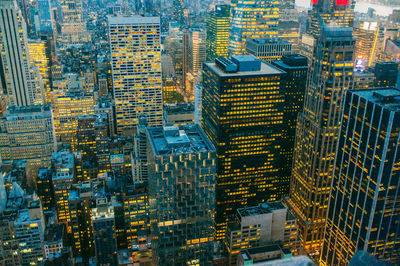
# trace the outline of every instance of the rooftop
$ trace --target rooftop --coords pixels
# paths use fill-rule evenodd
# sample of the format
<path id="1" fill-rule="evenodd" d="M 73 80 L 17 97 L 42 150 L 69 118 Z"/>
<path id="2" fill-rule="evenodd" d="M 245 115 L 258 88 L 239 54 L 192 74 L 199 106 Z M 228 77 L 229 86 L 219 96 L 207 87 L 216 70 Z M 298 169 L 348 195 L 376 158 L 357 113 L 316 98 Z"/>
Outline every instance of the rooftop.
<path id="1" fill-rule="evenodd" d="M 169 104 L 164 104 L 164 112 L 168 115 L 175 114 L 190 113 L 194 113 L 194 103 L 190 102 L 189 103 L 185 103 Z"/>
<path id="2" fill-rule="evenodd" d="M 352 93 L 368 100 L 369 101 L 379 105 L 391 111 L 400 111 L 400 91 L 399 89 L 391 88 L 375 88 L 373 89 L 357 90 L 353 90 L 351 91 Z"/>
<path id="3" fill-rule="evenodd" d="M 158 17 L 145 17 L 137 15 L 133 16 L 127 17 L 120 16 L 116 17 L 112 16 L 108 17 L 108 19 L 109 25 L 128 24 L 159 24 L 160 22 L 160 18 Z"/>
<path id="4" fill-rule="evenodd" d="M 50 105 L 34 105 L 30 106 L 12 106 L 8 107 L 2 118 L 8 121 L 32 120 L 36 119 L 51 118 L 51 112 Z"/>
<path id="5" fill-rule="evenodd" d="M 157 156 L 187 153 L 195 153 L 215 150 L 213 146 L 202 130 L 199 125 L 195 124 L 187 125 L 164 127 L 147 127 L 147 131 L 154 154 Z"/>
<path id="6" fill-rule="evenodd" d="M 250 207 L 240 208 L 237 210 L 238 214 L 242 217 L 257 215 L 267 214 L 272 212 L 275 210 L 283 209 L 287 209 L 285 205 L 280 201 L 275 201 L 277 202 L 270 202 L 262 203 L 257 206 Z"/>
<path id="7" fill-rule="evenodd" d="M 272 65 L 265 62 L 261 62 L 258 58 L 248 55 L 242 56 L 235 56 L 231 60 L 224 58 L 223 63 L 227 66 L 232 66 L 237 65 L 237 70 L 227 71 L 225 70 L 218 61 L 210 62 L 205 62 L 204 65 L 214 72 L 217 76 L 222 77 L 236 77 L 249 76 L 272 75 L 277 75 L 284 74 L 285 72 L 277 68 Z M 246 66 L 244 71 L 242 67 L 238 66 L 237 61 L 240 64 L 250 66 L 257 64 L 255 70 L 249 70 Z M 219 57 L 218 60 L 222 61 Z"/>
<path id="8" fill-rule="evenodd" d="M 282 39 L 278 38 L 251 38 L 253 39 L 248 39 L 247 42 L 252 43 L 259 45 L 270 44 L 286 44 L 290 45 L 291 43 Z"/>

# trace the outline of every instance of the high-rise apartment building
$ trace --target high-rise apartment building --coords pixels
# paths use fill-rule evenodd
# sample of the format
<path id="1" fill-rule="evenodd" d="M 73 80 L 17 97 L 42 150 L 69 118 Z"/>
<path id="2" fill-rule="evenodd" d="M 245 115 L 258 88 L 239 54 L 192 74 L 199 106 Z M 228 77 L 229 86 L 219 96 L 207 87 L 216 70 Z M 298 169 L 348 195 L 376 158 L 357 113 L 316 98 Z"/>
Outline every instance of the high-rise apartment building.
<path id="1" fill-rule="evenodd" d="M 131 17 L 109 17 L 109 33 L 114 94 L 117 129 L 117 133 L 121 133 L 125 130 L 136 129 L 139 114 L 146 114 L 149 125 L 154 126 L 161 125 L 163 120 L 162 103 L 162 84 L 161 63 L 160 40 L 160 19 L 157 17 L 146 17 L 135 16 Z"/>
<path id="2" fill-rule="evenodd" d="M 264 61 L 271 63 L 272 61 L 276 61 L 281 59 L 283 55 L 290 54 L 292 49 L 292 43 L 283 40 L 278 38 L 259 38 L 257 39 L 253 38 L 246 41 L 246 53 L 253 55 L 258 58 Z"/>
<path id="3" fill-rule="evenodd" d="M 182 26 L 185 24 L 184 21 L 184 0 L 173 0 L 173 9 L 172 20 L 177 22 Z"/>
<path id="4" fill-rule="evenodd" d="M 332 27 L 323 27 L 315 48 L 312 62 L 309 71 L 303 111 L 299 114 L 296 131 L 296 144 L 294 149 L 290 196 L 288 200 L 288 206 L 292 213 L 298 218 L 300 239 L 305 252 L 312 256 L 317 256 L 321 247 L 333 167 L 336 151 L 337 137 L 340 126 L 340 121 L 342 112 L 343 96 L 345 92 L 353 87 L 353 79 L 354 51 L 355 39 L 352 35 L 352 28 Z"/>
<path id="5" fill-rule="evenodd" d="M 284 55 L 281 60 L 272 62 L 273 65 L 286 72 L 286 73 L 282 81 L 281 92 L 284 96 L 284 100 L 283 117 L 284 125 L 282 129 L 281 160 L 282 163 L 281 168 L 281 177 L 284 184 L 282 192 L 284 196 L 289 194 L 291 172 L 293 163 L 293 155 L 295 143 L 297 118 L 299 113 L 303 107 L 304 96 L 306 87 L 308 70 L 308 65 L 307 58 L 298 54 L 291 54 L 289 55 Z"/>
<path id="6" fill-rule="evenodd" d="M 231 11 L 230 28 L 228 52 L 229 56 L 245 54 L 246 49 L 246 40 L 250 38 L 255 38 L 278 37 L 279 9 L 279 2 L 276 0 L 258 0 L 254 1 L 244 0 L 232 1 Z"/>
<path id="7" fill-rule="evenodd" d="M 207 60 L 213 60 L 218 57 L 227 57 L 228 51 L 229 36 L 230 14 L 230 5 L 216 5 L 214 10 L 209 13 L 206 20 L 207 24 L 207 45 L 206 49 L 207 53 Z"/>
<path id="8" fill-rule="evenodd" d="M 7 93 L 10 98 L 10 104 L 13 105 L 23 106 L 37 104 L 43 104 L 42 88 L 38 82 L 37 71 L 30 66 L 26 24 L 21 12 L 16 1 L 12 0 L 0 1 L 0 58 L 1 62 L 0 79 L 2 91 Z"/>
<path id="9" fill-rule="evenodd" d="M 384 35 L 384 28 L 378 25 L 378 22 L 363 21 L 353 28 L 353 34 L 356 38 L 355 55 L 357 69 L 358 67 L 367 68 L 373 66 L 377 60 L 379 56 L 383 51 Z"/>
<path id="10" fill-rule="evenodd" d="M 13 106 L 9 107 L 0 120 L 0 149 L 1 161 L 4 164 L 13 160 L 40 161 L 47 164 L 48 167 L 52 153 L 56 150 L 56 146 L 51 109 L 49 105 L 38 106 Z"/>
<path id="11" fill-rule="evenodd" d="M 231 60 L 224 58 L 218 58 L 213 62 L 205 62 L 203 69 L 202 126 L 205 132 L 215 146 L 218 153 L 216 191 L 216 237 L 219 241 L 224 238 L 227 223 L 233 220 L 237 209 L 249 205 L 254 205 L 266 201 L 275 201 L 281 199 L 283 182 L 280 177 L 279 164 L 282 132 L 284 95 L 280 92 L 283 71 L 250 55 L 234 56 Z"/>
<path id="12" fill-rule="evenodd" d="M 206 33 L 204 30 L 196 28 L 189 31 L 189 37 L 188 48 L 186 52 L 188 53 L 188 71 L 184 80 L 185 92 L 186 94 L 193 102 L 194 98 L 194 87 L 203 63 L 206 59 Z"/>
<path id="13" fill-rule="evenodd" d="M 400 200 L 399 190 L 400 186 L 400 144 L 399 140 L 400 124 L 400 90 L 389 88 L 376 88 L 372 89 L 347 91 L 344 101 L 343 116 L 338 138 L 338 146 L 330 196 L 321 260 L 321 265 L 346 265 L 358 250 L 362 250 L 371 254 L 379 259 L 388 261 L 397 266 L 400 262 L 400 234 L 399 230 L 400 216 L 399 204 Z"/>
<path id="14" fill-rule="evenodd" d="M 215 149 L 199 126 L 193 123 L 192 125 L 165 127 L 147 127 L 148 142 L 149 148 L 148 157 L 150 213 L 151 227 L 153 238 L 152 242 L 153 258 L 155 265 L 211 265 L 213 258 L 213 220 L 215 201 L 215 176 L 216 158 Z"/>
<path id="15" fill-rule="evenodd" d="M 354 20 L 354 12 L 355 0 L 312 0 L 311 3 L 312 9 L 308 12 L 307 29 L 307 33 L 315 37 L 315 38 L 319 36 L 321 30 L 324 24 L 334 23 L 336 25 L 343 27 L 352 27 Z"/>

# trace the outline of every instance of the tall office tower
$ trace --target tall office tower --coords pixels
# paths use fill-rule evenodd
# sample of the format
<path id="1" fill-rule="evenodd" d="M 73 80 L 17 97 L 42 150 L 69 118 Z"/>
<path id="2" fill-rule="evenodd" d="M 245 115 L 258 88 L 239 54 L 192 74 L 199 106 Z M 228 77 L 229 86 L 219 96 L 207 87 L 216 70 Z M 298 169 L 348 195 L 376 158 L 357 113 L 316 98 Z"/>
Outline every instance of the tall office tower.
<path id="1" fill-rule="evenodd" d="M 80 257 L 87 258 L 94 256 L 94 245 L 92 235 L 91 212 L 91 204 L 92 200 L 93 192 L 92 182 L 83 182 L 78 185 L 74 185 L 74 186 L 70 191 L 68 201 L 68 207 L 70 211 L 70 218 L 71 230 L 74 242 L 73 247 L 73 254 Z"/>
<path id="2" fill-rule="evenodd" d="M 377 62 L 374 69 L 375 79 L 374 83 L 375 87 L 396 87 L 396 85 L 399 73 L 399 63 L 397 62 Z"/>
<path id="3" fill-rule="evenodd" d="M 38 78 L 35 74 L 34 70 L 29 63 L 29 58 L 26 23 L 17 4 L 14 0 L 5 0 L 0 2 L 0 11 L 2 15 L 0 17 L 0 49 L 1 53 L 0 60 L 1 66 L 0 76 L 1 88 L 10 98 L 10 105 L 14 105 L 23 106 L 37 104 L 43 104 L 42 97 L 42 89 L 38 83 Z"/>
<path id="4" fill-rule="evenodd" d="M 308 69 L 308 65 L 307 58 L 298 54 L 293 54 L 291 55 L 284 55 L 281 61 L 277 61 L 273 62 L 273 65 L 286 72 L 286 74 L 283 79 L 281 88 L 285 101 L 283 112 L 283 120 L 285 125 L 282 129 L 281 159 L 282 163 L 281 167 L 281 171 L 282 180 L 285 184 L 283 188 L 283 194 L 288 196 L 289 192 L 291 172 L 293 163 L 293 155 L 295 143 L 297 118 L 300 111 L 302 110 L 306 85 Z"/>
<path id="5" fill-rule="evenodd" d="M 187 76 L 189 72 L 189 68 L 190 62 L 189 63 L 190 44 L 190 31 L 187 29 L 185 29 L 183 33 L 182 40 L 182 56 L 183 60 L 182 65 L 182 79 L 183 89 L 185 89 L 186 84 Z"/>
<path id="6" fill-rule="evenodd" d="M 136 129 L 139 114 L 146 114 L 149 125 L 161 125 L 163 120 L 162 103 L 162 82 L 161 63 L 160 40 L 160 19 L 157 17 L 145 17 L 135 16 L 131 17 L 109 17 L 109 33 L 114 94 L 117 129 L 118 134 L 126 130 Z"/>
<path id="7" fill-rule="evenodd" d="M 20 210 L 14 222 L 15 230 L 15 237 L 18 241 L 19 247 L 20 247 L 21 261 L 20 260 L 21 265 L 38 265 L 42 264 L 43 260 L 43 249 L 44 231 L 45 227 L 43 214 L 41 205 L 40 200 L 35 200 L 28 203 L 27 209 Z"/>
<path id="8" fill-rule="evenodd" d="M 87 35 L 85 23 L 83 19 L 82 8 L 82 0 L 61 0 L 61 16 L 62 20 L 61 27 L 61 34 L 62 42 L 67 45 L 76 44 L 82 43 L 88 40 L 88 35 Z"/>
<path id="9" fill-rule="evenodd" d="M 332 27 L 323 27 L 315 48 L 311 67 L 309 71 L 306 91 L 305 95 L 303 112 L 299 114 L 296 131 L 296 144 L 294 149 L 292 175 L 288 207 L 298 219 L 300 239 L 305 252 L 312 256 L 318 255 L 321 247 L 333 167 L 335 158 L 337 139 L 340 123 L 343 95 L 347 90 L 353 88 L 353 79 L 354 51 L 355 39 L 352 35 L 352 28 Z"/>
<path id="10" fill-rule="evenodd" d="M 261 247 L 274 243 L 278 243 L 282 246 L 288 247 L 292 253 L 297 254 L 297 248 L 298 242 L 296 220 L 284 204 L 280 201 L 274 202 L 262 203 L 257 206 L 248 206 L 237 210 L 236 219 L 228 224 L 226 235 L 224 242 L 224 247 L 229 255 L 229 265 L 236 265 L 237 257 L 240 252 L 247 249 Z M 293 237 L 286 237 L 290 235 Z"/>
<path id="11" fill-rule="evenodd" d="M 211 265 L 213 258 L 213 218 L 215 202 L 215 174 L 216 156 L 215 149 L 199 126 L 193 124 L 184 126 L 160 127 L 147 127 L 148 141 L 149 145 L 148 160 L 150 216 L 153 239 L 152 244 L 154 265 L 194 265 Z"/>
<path id="12" fill-rule="evenodd" d="M 43 36 L 43 39 L 30 40 L 28 45 L 29 47 L 29 54 L 30 64 L 37 67 L 43 84 L 44 90 L 44 99 L 46 103 L 50 103 L 51 79 L 51 73 L 50 69 L 51 65 L 51 51 L 50 44 L 51 40 L 46 38 L 46 36 Z"/>
<path id="13" fill-rule="evenodd" d="M 344 27 L 352 27 L 354 20 L 354 12 L 355 0 L 312 0 L 311 3 L 312 9 L 308 12 L 307 29 L 307 33 L 317 38 L 320 34 L 320 32 L 324 24 L 328 24 L 332 22 L 339 26 Z"/>
<path id="14" fill-rule="evenodd" d="M 32 163 L 41 162 L 46 166 L 50 165 L 51 154 L 55 151 L 56 147 L 51 110 L 49 105 L 45 105 L 43 106 L 13 106 L 9 107 L 0 120 L 0 136 L 1 140 L 0 145 L 0 154 L 2 163 L 4 164 L 13 160 L 25 160 Z"/>
<path id="15" fill-rule="evenodd" d="M 206 20 L 207 35 L 206 40 L 207 44 L 206 48 L 207 56 L 207 60 L 209 61 L 213 60 L 218 57 L 227 57 L 228 51 L 229 36 L 230 14 L 230 5 L 216 5 L 214 10 L 209 13 Z"/>
<path id="16" fill-rule="evenodd" d="M 391 88 L 376 88 L 372 89 L 348 91 L 345 97 L 342 123 L 338 138 L 338 149 L 329 202 L 328 212 L 321 259 L 321 265 L 347 265 L 356 252 L 360 250 L 370 253 L 379 259 L 386 260 L 397 266 L 400 262 L 400 253 L 399 249 L 400 239 L 399 225 L 400 221 L 400 211 L 399 207 L 400 197 L 398 192 L 400 187 L 400 144 L 399 140 L 400 124 L 400 90 Z"/>
<path id="17" fill-rule="evenodd" d="M 373 22 L 363 21 L 353 28 L 353 34 L 356 38 L 355 57 L 357 62 L 356 67 L 359 68 L 359 67 L 366 68 L 373 66 L 377 60 L 379 55 L 383 52 L 384 28 L 379 26 L 377 22 Z"/>
<path id="18" fill-rule="evenodd" d="M 173 76 L 165 77 L 163 77 L 163 87 L 162 85 L 163 93 L 163 104 L 172 103 L 177 103 L 179 99 L 178 98 L 179 96 L 177 95 L 182 95 L 178 92 L 177 91 L 177 78 L 174 74 Z"/>
<path id="19" fill-rule="evenodd" d="M 244 0 L 232 0 L 230 26 L 230 30 L 228 52 L 230 56 L 243 54 L 245 53 L 246 41 L 249 38 L 257 38 L 278 37 L 279 7 L 278 1 L 274 0 L 258 0 L 254 1 Z"/>
<path id="20" fill-rule="evenodd" d="M 0 217 L 0 237 L 2 244 L 0 247 L 1 254 L 0 259 L 0 263 L 3 265 L 19 265 L 21 260 L 21 254 L 20 254 L 18 241 L 15 237 L 14 215 L 10 215 L 10 216 L 1 214 Z"/>
<path id="21" fill-rule="evenodd" d="M 43 210 L 44 212 L 51 211 L 54 206 L 55 206 L 53 186 L 52 183 L 52 173 L 50 168 L 42 168 L 38 171 L 38 175 L 36 179 L 36 192 L 40 199 L 42 203 Z"/>
<path id="22" fill-rule="evenodd" d="M 233 56 L 231 60 L 224 58 L 218 58 L 213 62 L 204 63 L 203 68 L 202 127 L 216 148 L 218 156 L 216 190 L 216 238 L 221 241 L 224 237 L 227 223 L 233 220 L 237 209 L 249 205 L 256 205 L 261 202 L 279 200 L 282 195 L 282 184 L 279 171 L 280 149 L 282 132 L 284 95 L 280 93 L 281 80 L 284 72 L 252 56 Z"/>
<path id="23" fill-rule="evenodd" d="M 283 40 L 278 38 L 259 38 L 257 39 L 253 38 L 251 39 L 247 39 L 246 44 L 246 53 L 253 55 L 258 58 L 262 60 L 270 63 L 273 61 L 281 60 L 282 56 L 291 53 L 292 49 L 292 43 Z"/>
<path id="24" fill-rule="evenodd" d="M 91 218 L 93 229 L 93 241 L 95 245 L 95 251 L 96 255 L 97 263 L 102 264 L 116 265 L 116 255 L 117 247 L 115 229 L 115 221 L 114 206 L 112 202 L 108 202 L 106 198 L 97 198 L 96 201 L 96 207 L 91 210 L 92 214 Z"/>
<path id="25" fill-rule="evenodd" d="M 74 155 L 66 151 L 57 152 L 52 154 L 52 167 L 53 175 L 52 179 L 54 192 L 55 204 L 57 212 L 57 220 L 59 224 L 65 224 L 67 231 L 67 233 L 71 233 L 70 218 L 69 207 L 68 202 L 71 185 L 74 183 L 75 174 Z"/>
<path id="26" fill-rule="evenodd" d="M 188 72 L 185 78 L 185 87 L 186 97 L 187 95 L 192 102 L 194 99 L 194 88 L 196 81 L 195 81 L 199 74 L 200 69 L 201 71 L 202 64 L 206 59 L 206 32 L 200 29 L 194 29 L 190 31 L 189 47 L 188 52 L 189 65 Z"/>
<path id="27" fill-rule="evenodd" d="M 39 28 L 40 33 L 48 35 L 53 35 L 55 27 L 53 25 L 53 15 L 50 0 L 38 0 L 37 2 L 38 8 L 39 22 L 40 30 Z"/>
<path id="28" fill-rule="evenodd" d="M 52 110 L 54 125 L 54 129 L 57 140 L 65 144 L 71 145 L 71 150 L 76 151 L 78 143 L 77 142 L 77 125 L 78 117 L 82 115 L 94 114 L 94 107 L 93 96 L 89 95 L 84 95 L 80 93 L 67 93 L 69 94 L 58 96 L 60 95 L 52 94 L 56 96 L 53 101 Z"/>

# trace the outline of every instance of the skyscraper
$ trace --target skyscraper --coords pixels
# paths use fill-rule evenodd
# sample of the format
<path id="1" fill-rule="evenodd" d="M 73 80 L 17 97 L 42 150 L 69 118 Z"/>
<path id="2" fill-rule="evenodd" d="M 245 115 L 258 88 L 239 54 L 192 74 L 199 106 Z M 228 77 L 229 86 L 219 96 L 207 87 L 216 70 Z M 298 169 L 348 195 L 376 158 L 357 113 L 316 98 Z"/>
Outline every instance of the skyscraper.
<path id="1" fill-rule="evenodd" d="M 23 106 L 37 104 L 43 104 L 42 97 L 42 89 L 37 82 L 38 77 L 34 71 L 30 66 L 29 61 L 29 57 L 26 24 L 17 3 L 13 0 L 0 1 L 0 64 L 1 62 L 0 78 L 2 91 L 10 97 L 11 105 Z"/>
<path id="2" fill-rule="evenodd" d="M 213 218 L 215 202 L 215 176 L 216 158 L 215 149 L 199 126 L 193 123 L 192 125 L 164 127 L 147 127 L 147 131 L 149 147 L 148 158 L 150 215 L 151 227 L 153 238 L 152 242 L 153 258 L 155 265 L 211 265 L 213 258 Z"/>
<path id="3" fill-rule="evenodd" d="M 233 221 L 237 209 L 248 205 L 254 205 L 266 201 L 274 201 L 280 199 L 282 195 L 279 164 L 283 119 L 283 110 L 284 96 L 280 93 L 281 80 L 284 72 L 252 56 L 233 56 L 231 60 L 224 58 L 218 58 L 213 62 L 204 62 L 203 69 L 202 127 L 216 148 L 218 157 L 217 165 L 216 200 L 216 239 L 221 240 L 225 237 L 226 223 Z"/>
<path id="4" fill-rule="evenodd" d="M 379 26 L 377 22 L 373 22 L 363 21 L 353 28 L 353 35 L 357 38 L 356 41 L 355 52 L 356 66 L 357 68 L 361 67 L 364 68 L 373 66 L 377 60 L 378 56 L 382 53 L 383 49 L 384 32 L 384 28 Z"/>
<path id="5" fill-rule="evenodd" d="M 258 0 L 254 1 L 246 0 L 233 0 L 231 8 L 231 14 L 228 53 L 230 56 L 244 54 L 246 46 L 246 40 L 249 38 L 255 38 L 278 37 L 279 7 L 278 0 Z"/>
<path id="6" fill-rule="evenodd" d="M 109 17 L 109 33 L 114 94 L 117 129 L 118 133 L 122 133 L 124 130 L 133 129 L 135 130 L 138 123 L 138 117 L 141 113 L 146 114 L 148 124 L 152 126 L 161 125 L 163 120 L 162 105 L 162 86 L 161 63 L 160 40 L 160 19 L 157 17 L 146 17 L 135 16 L 131 17 Z"/>
<path id="7" fill-rule="evenodd" d="M 281 92 L 284 96 L 284 100 L 283 117 L 284 125 L 282 129 L 281 160 L 282 163 L 281 168 L 282 183 L 286 184 L 282 187 L 283 191 L 283 195 L 288 195 L 290 186 L 290 179 L 293 162 L 293 157 L 295 142 L 297 118 L 299 113 L 303 107 L 304 96 L 306 87 L 308 70 L 308 65 L 307 58 L 298 54 L 290 54 L 282 56 L 282 60 L 272 62 L 273 65 L 286 72 L 282 81 Z"/>
<path id="8" fill-rule="evenodd" d="M 311 0 L 312 9 L 309 11 L 307 25 L 307 33 L 315 37 L 318 37 L 322 28 L 324 24 L 328 24 L 332 22 L 339 26 L 344 27 L 352 27 L 354 20 L 354 12 L 355 0 Z"/>
<path id="9" fill-rule="evenodd" d="M 399 204 L 400 200 L 399 190 L 400 186 L 400 144 L 399 140 L 400 124 L 400 90 L 389 88 L 372 89 L 348 91 L 345 96 L 342 122 L 339 134 L 337 155 L 329 201 L 328 213 L 321 259 L 321 265 L 346 265 L 357 251 L 362 250 L 370 253 L 379 259 L 386 260 L 397 266 L 400 262 L 400 234 L 399 230 L 400 216 Z"/>
<path id="10" fill-rule="evenodd" d="M 217 5 L 214 11 L 212 11 L 208 14 L 206 22 L 207 22 L 207 48 L 206 46 L 207 54 L 207 60 L 213 60 L 218 57 L 227 57 L 228 49 L 229 34 L 230 16 L 230 5 Z"/>
<path id="11" fill-rule="evenodd" d="M 355 40 L 352 34 L 352 28 L 332 27 L 323 27 L 315 48 L 313 58 L 309 72 L 304 102 L 303 112 L 299 114 L 296 131 L 296 145 L 294 151 L 290 196 L 288 200 L 288 207 L 298 219 L 299 225 L 299 235 L 306 253 L 312 255 L 317 255 L 321 247 L 333 167 L 336 151 L 337 136 L 339 131 L 343 97 L 344 92 L 353 87 L 353 80 L 354 50 Z"/>

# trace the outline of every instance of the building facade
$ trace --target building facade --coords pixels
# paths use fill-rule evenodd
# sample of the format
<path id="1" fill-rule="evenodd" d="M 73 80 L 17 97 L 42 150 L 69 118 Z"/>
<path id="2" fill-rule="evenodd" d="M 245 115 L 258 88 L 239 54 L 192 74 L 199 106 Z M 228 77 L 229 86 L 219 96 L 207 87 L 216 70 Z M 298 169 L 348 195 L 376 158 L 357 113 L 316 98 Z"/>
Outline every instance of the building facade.
<path id="1" fill-rule="evenodd" d="M 205 62 L 203 68 L 202 127 L 216 149 L 218 154 L 216 192 L 216 238 L 221 241 L 224 237 L 227 223 L 233 220 L 237 209 L 249 205 L 254 205 L 266 201 L 275 201 L 281 198 L 283 182 L 280 177 L 280 150 L 282 133 L 284 96 L 280 89 L 284 72 L 252 56 L 235 56 L 231 60 L 224 58 L 218 58 L 213 62 Z"/>
<path id="2" fill-rule="evenodd" d="M 230 5 L 216 5 L 214 11 L 211 11 L 207 18 L 207 45 L 206 49 L 207 53 L 207 60 L 213 60 L 218 57 L 227 57 L 228 51 L 229 36 L 230 14 Z"/>
<path id="3" fill-rule="evenodd" d="M 4 163 L 14 160 L 41 161 L 49 165 L 51 154 L 55 151 L 56 147 L 55 136 L 53 126 L 52 113 L 49 105 L 39 105 L 37 106 L 15 106 L 9 107 L 0 120 L 0 139 L 1 137 L 0 149 L 1 161 Z"/>
<path id="4" fill-rule="evenodd" d="M 162 84 L 161 63 L 160 40 L 160 20 L 156 17 L 145 17 L 136 16 L 132 17 L 109 17 L 109 29 L 112 71 L 116 116 L 117 132 L 121 133 L 125 130 L 136 129 L 138 122 L 138 115 L 142 113 L 146 114 L 148 123 L 153 126 L 161 125 L 163 120 L 162 105 Z M 144 34 L 146 41 L 141 41 Z"/>
<path id="5" fill-rule="evenodd" d="M 284 126 L 282 128 L 281 160 L 282 163 L 281 168 L 282 187 L 281 187 L 283 195 L 289 195 L 291 173 L 293 162 L 293 157 L 296 135 L 296 127 L 298 114 L 303 109 L 304 96 L 306 87 L 308 70 L 308 65 L 307 58 L 298 54 L 284 55 L 281 60 L 272 62 L 272 64 L 285 72 L 281 87 L 281 92 L 284 96 L 283 119 Z"/>
<path id="6" fill-rule="evenodd" d="M 165 127 L 147 127 L 148 141 L 149 145 L 148 158 L 150 215 L 153 239 L 152 244 L 153 260 L 156 265 L 191 265 L 195 264 L 204 265 L 212 265 L 213 255 L 213 246 L 214 234 L 213 220 L 215 201 L 215 176 L 216 158 L 215 149 L 201 129 L 199 125 L 193 125 Z"/>
<path id="7" fill-rule="evenodd" d="M 270 63 L 273 61 L 281 60 L 282 56 L 291 53 L 292 49 L 292 43 L 283 40 L 278 38 L 273 38 L 255 39 L 254 38 L 246 40 L 246 53 L 253 55 L 258 58 L 262 60 Z"/>
<path id="8" fill-rule="evenodd" d="M 330 196 L 325 234 L 321 258 L 321 265 L 341 265 L 348 264 L 356 252 L 360 250 L 367 252 L 381 260 L 385 260 L 396 265 L 400 263 L 400 234 L 398 228 L 400 217 L 399 203 L 400 171 L 399 167 L 400 161 L 399 137 L 400 127 L 400 90 L 389 88 L 376 88 L 371 89 L 348 91 L 344 100 L 344 106 L 342 123 L 338 139 L 338 149 Z"/>
<path id="9" fill-rule="evenodd" d="M 330 27 L 324 27 L 317 42 L 309 72 L 303 111 L 299 115 L 296 131 L 296 141 L 294 152 L 291 185 L 288 206 L 292 213 L 298 218 L 300 239 L 305 252 L 312 256 L 318 256 L 321 247 L 332 174 L 336 151 L 337 137 L 340 126 L 340 119 L 342 112 L 343 96 L 346 91 L 353 88 L 353 80 L 354 50 L 355 40 L 352 35 L 352 28 Z"/>
<path id="10" fill-rule="evenodd" d="M 278 37 L 279 9 L 279 2 L 275 0 L 259 0 L 255 1 L 243 0 L 232 1 L 231 12 L 230 28 L 228 52 L 229 56 L 245 54 L 246 48 L 246 40 L 250 38 L 255 38 Z"/>
<path id="11" fill-rule="evenodd" d="M 0 1 L 0 10 L 2 15 L 0 17 L 0 49 L 1 53 L 0 57 L 2 68 L 0 72 L 0 79 L 2 91 L 6 92 L 10 100 L 11 105 L 23 106 L 37 104 L 44 104 L 42 92 L 43 89 L 37 81 L 38 77 L 37 72 L 30 66 L 29 57 L 26 23 L 16 1 L 12 0 Z"/>

